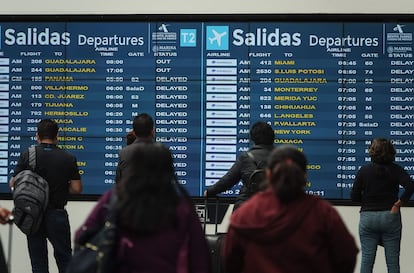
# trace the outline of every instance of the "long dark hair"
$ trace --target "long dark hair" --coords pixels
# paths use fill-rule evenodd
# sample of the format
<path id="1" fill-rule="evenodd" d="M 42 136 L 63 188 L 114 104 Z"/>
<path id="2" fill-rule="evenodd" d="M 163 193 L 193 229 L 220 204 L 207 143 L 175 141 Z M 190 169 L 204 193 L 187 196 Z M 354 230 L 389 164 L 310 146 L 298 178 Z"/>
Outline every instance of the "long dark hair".
<path id="1" fill-rule="evenodd" d="M 267 167 L 270 172 L 269 184 L 273 189 L 278 197 L 282 202 L 289 202 L 304 194 L 304 188 L 306 184 L 306 174 L 307 160 L 304 154 L 295 147 L 290 145 L 288 146 L 281 146 L 274 149 L 269 158 Z"/>
<path id="2" fill-rule="evenodd" d="M 164 228 L 173 227 L 176 222 L 176 207 L 179 201 L 180 195 L 185 195 L 185 191 L 178 185 L 174 170 L 172 156 L 168 148 L 161 144 L 140 143 L 135 144 L 133 154 L 129 163 L 131 167 L 126 174 L 117 185 L 118 202 L 116 207 L 118 223 L 121 228 L 135 233 L 142 234 L 154 233 Z"/>

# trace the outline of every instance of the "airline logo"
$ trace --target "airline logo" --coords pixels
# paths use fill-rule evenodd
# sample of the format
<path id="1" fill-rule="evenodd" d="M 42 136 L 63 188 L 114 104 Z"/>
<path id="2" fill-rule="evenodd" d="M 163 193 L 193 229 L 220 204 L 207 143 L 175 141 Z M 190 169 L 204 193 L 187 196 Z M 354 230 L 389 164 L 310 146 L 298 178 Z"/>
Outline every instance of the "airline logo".
<path id="1" fill-rule="evenodd" d="M 400 33 L 404 33 L 403 29 L 402 28 L 406 25 L 401 25 L 397 24 L 393 29 L 393 31 Z"/>
<path id="2" fill-rule="evenodd" d="M 408 33 L 404 31 L 405 25 L 400 24 L 396 24 L 392 29 L 392 32 L 387 33 L 386 38 L 387 36 L 387 42 L 392 43 L 411 43 L 413 40 L 412 33 Z"/>
<path id="3" fill-rule="evenodd" d="M 161 32 L 166 32 L 164 33 L 169 32 L 167 27 L 170 25 L 167 24 L 161 24 L 161 26 L 157 29 Z"/>
<path id="4" fill-rule="evenodd" d="M 228 50 L 229 48 L 229 27 L 227 26 L 207 26 L 206 29 L 206 49 L 209 50 Z"/>
<path id="5" fill-rule="evenodd" d="M 175 32 L 170 32 L 169 29 L 170 24 L 166 24 L 162 23 L 157 27 L 157 31 L 152 33 L 152 40 L 155 41 L 162 41 L 162 43 L 175 43 L 177 40 L 177 33 Z"/>

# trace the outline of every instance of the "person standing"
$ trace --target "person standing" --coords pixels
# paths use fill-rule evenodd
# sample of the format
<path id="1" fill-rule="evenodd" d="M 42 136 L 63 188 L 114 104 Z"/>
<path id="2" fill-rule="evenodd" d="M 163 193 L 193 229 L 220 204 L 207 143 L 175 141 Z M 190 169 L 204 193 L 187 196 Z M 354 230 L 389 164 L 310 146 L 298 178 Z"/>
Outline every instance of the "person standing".
<path id="1" fill-rule="evenodd" d="M 222 255 L 226 273 L 267 273 L 272 272 L 295 273 L 353 273 L 356 261 L 358 250 L 354 239 L 336 210 L 329 202 L 313 195 L 305 194 L 307 162 L 306 156 L 295 147 L 282 145 L 276 148 L 270 155 L 266 169 L 266 174 L 268 186 L 265 190 L 257 193 L 248 200 L 232 214 L 228 231 L 224 239 Z"/>
<path id="2" fill-rule="evenodd" d="M 37 130 L 36 137 L 38 144 L 36 147 L 36 172 L 44 178 L 49 183 L 49 203 L 39 230 L 33 234 L 27 236 L 28 249 L 33 273 L 48 273 L 48 256 L 47 239 L 54 248 L 54 256 L 58 267 L 59 273 L 64 273 L 72 255 L 70 227 L 67 211 L 65 209 L 69 194 L 79 194 L 82 190 L 82 183 L 75 156 L 57 146 L 59 126 L 54 120 L 48 119 L 42 119 L 37 125 Z M 13 188 L 14 182 L 14 176 L 25 169 L 29 169 L 29 151 L 27 150 L 21 154 L 9 183 L 11 188 Z"/>
<path id="3" fill-rule="evenodd" d="M 255 122 L 250 130 L 250 138 L 254 145 L 246 152 L 240 154 L 235 162 L 227 173 L 212 186 L 206 189 L 203 196 L 208 197 L 215 196 L 218 194 L 230 189 L 241 180 L 243 184 L 235 201 L 234 210 L 238 208 L 241 204 L 252 196 L 256 192 L 250 192 L 248 185 L 250 175 L 257 168 L 255 163 L 263 162 L 265 164 L 268 157 L 274 146 L 275 135 L 271 126 L 265 122 Z M 254 156 L 254 160 L 250 157 L 248 153 Z"/>
<path id="4" fill-rule="evenodd" d="M 400 273 L 400 267 L 399 259 L 400 255 L 400 246 L 402 230 L 401 214 L 400 207 L 407 203 L 414 191 L 414 185 L 408 173 L 400 166 L 394 162 L 396 151 L 390 140 L 383 138 L 375 138 L 372 142 L 368 150 L 369 155 L 371 159 L 371 163 L 362 166 L 357 173 L 351 192 L 351 199 L 361 205 L 359 227 L 359 233 L 362 255 L 360 273 L 371 273 L 375 262 L 377 247 L 380 245 L 384 247 L 388 273 Z M 400 185 L 405 189 L 399 197 Z"/>
<path id="5" fill-rule="evenodd" d="M 118 164 L 116 170 L 116 175 L 115 179 L 116 183 L 120 180 L 124 172 L 126 172 L 130 165 L 129 160 L 132 156 L 136 147 L 136 144 L 141 143 L 154 143 L 154 137 L 155 133 L 154 128 L 154 122 L 152 118 L 148 113 L 142 113 L 138 115 L 133 119 L 133 128 L 132 132 L 135 137 L 132 142 L 127 142 L 127 146 L 123 147 L 119 152 Z"/>
<path id="6" fill-rule="evenodd" d="M 159 143 L 138 143 L 128 161 L 136 168 L 130 168 L 116 185 L 102 196 L 87 218 L 85 222 L 77 231 L 75 235 L 75 243 L 79 244 L 91 229 L 104 225 L 111 196 L 115 193 L 117 197 L 114 209 L 118 233 L 116 257 L 117 273 L 143 272 L 150 273 L 178 273 L 176 272 L 210 273 L 210 256 L 204 232 L 193 204 L 184 188 L 178 184 L 175 174 L 172 155 L 167 147 Z"/>

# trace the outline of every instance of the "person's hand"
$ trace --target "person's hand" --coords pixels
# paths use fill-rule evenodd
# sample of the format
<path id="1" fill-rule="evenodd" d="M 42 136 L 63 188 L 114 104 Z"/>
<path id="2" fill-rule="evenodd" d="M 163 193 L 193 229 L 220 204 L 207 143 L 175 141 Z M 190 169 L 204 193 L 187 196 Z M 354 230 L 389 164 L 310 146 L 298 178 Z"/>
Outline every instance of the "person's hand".
<path id="1" fill-rule="evenodd" d="M 398 213 L 400 209 L 401 205 L 401 202 L 397 202 L 392 206 L 391 211 L 391 213 Z"/>
<path id="2" fill-rule="evenodd" d="M 207 197 L 207 190 L 205 190 L 203 196 L 206 197 Z"/>
<path id="3" fill-rule="evenodd" d="M 391 213 L 398 213 L 400 209 L 399 207 L 395 206 L 394 205 L 391 209 Z"/>
<path id="4" fill-rule="evenodd" d="M 11 211 L 8 210 L 4 208 L 0 207 L 0 223 L 2 224 L 6 224 L 9 220 L 9 216 L 11 215 Z"/>

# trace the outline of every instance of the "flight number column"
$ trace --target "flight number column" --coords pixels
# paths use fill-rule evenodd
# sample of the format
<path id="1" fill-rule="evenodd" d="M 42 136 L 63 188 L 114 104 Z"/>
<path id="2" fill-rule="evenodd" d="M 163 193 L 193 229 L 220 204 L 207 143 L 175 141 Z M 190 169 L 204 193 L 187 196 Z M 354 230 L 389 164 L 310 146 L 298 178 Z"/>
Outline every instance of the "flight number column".
<path id="1" fill-rule="evenodd" d="M 42 81 L 43 61 L 41 51 L 25 51 L 23 47 L 20 52 L 14 52 L 16 54 L 0 52 L 2 65 L 4 65 L 2 69 L 7 65 L 8 73 L 1 73 L 0 89 L 7 92 L 8 102 L 8 108 L 1 107 L 1 117 L 8 119 L 8 130 L 4 132 L 8 134 L 8 153 L 9 169 L 8 173 L 12 174 L 16 165 L 22 149 L 27 147 L 35 142 L 36 124 L 40 119 L 43 113 L 40 108 L 43 104 L 42 102 L 44 95 L 42 94 L 44 89 Z"/>

